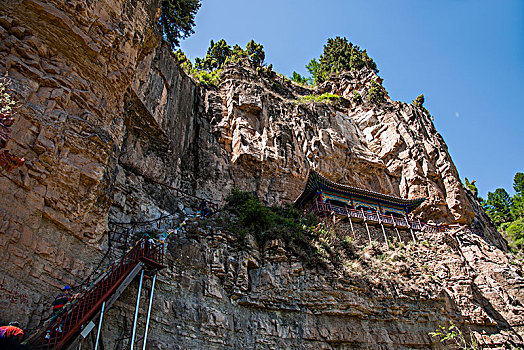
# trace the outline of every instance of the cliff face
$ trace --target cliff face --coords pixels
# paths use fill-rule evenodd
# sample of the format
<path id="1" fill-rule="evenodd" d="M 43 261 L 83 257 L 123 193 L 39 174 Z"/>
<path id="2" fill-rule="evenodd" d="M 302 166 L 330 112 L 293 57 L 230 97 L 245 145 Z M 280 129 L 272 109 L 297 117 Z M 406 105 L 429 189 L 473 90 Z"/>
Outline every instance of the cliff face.
<path id="1" fill-rule="evenodd" d="M 27 160 L 25 166 L 0 177 L 0 192 L 4 200 L 0 208 L 0 247 L 2 287 L 7 297 L 0 300 L 2 323 L 14 318 L 32 328 L 48 315 L 50 302 L 62 284 L 80 285 L 98 266 L 109 265 L 107 232 L 109 221 L 126 222 L 153 219 L 163 214 L 172 214 L 174 226 L 198 203 L 182 198 L 162 184 L 173 186 L 220 203 L 234 186 L 255 192 L 268 204 L 291 202 L 300 194 L 309 169 L 317 170 L 332 180 L 406 198 L 424 196 L 429 198 L 414 214 L 425 221 L 470 223 L 481 232 L 420 238 L 426 243 L 387 253 L 386 262 L 364 253 L 341 272 L 334 266 L 309 266 L 279 240 L 260 248 L 255 242 L 241 249 L 224 222 L 235 218 L 200 223 L 169 239 L 168 267 L 161 275 L 153 312 L 151 342 L 158 348 L 238 348 L 247 345 L 259 348 L 415 348 L 440 346 L 426 334 L 450 320 L 467 326 L 495 346 L 520 337 L 511 333 L 512 325 L 522 324 L 522 278 L 520 268 L 511 266 L 504 239 L 496 232 L 474 198 L 466 194 L 443 140 L 424 110 L 387 99 L 379 107 L 365 102 L 371 80 L 381 81 L 373 71 L 345 72 L 312 91 L 295 85 L 274 73 L 240 64 L 230 64 L 223 69 L 221 84 L 215 88 L 200 87 L 185 75 L 154 31 L 157 2 L 112 0 L 63 2 L 55 1 L 8 0 L 0 3 L 0 69 L 9 73 L 21 104 L 13 130 L 12 148 Z M 132 318 L 133 290 L 128 291 L 108 315 L 105 331 L 108 343 L 121 344 Z M 324 92 L 336 93 L 343 97 L 336 103 L 301 103 L 300 96 Z M 351 101 L 355 90 L 365 98 L 360 104 Z M 399 263 L 394 253 L 410 257 Z M 387 268 L 399 273 L 376 274 Z"/>
<path id="2" fill-rule="evenodd" d="M 105 232 L 107 216 L 112 200 L 110 191 L 112 171 L 122 144 L 125 126 L 123 121 L 124 95 L 133 78 L 137 63 L 160 41 L 152 32 L 150 3 L 139 1 L 15 1 L 7 0 L 0 3 L 0 71 L 8 73 L 20 104 L 10 146 L 28 159 L 25 166 L 9 173 L 2 174 L 0 189 L 2 200 L 1 216 L 0 256 L 6 263 L 2 265 L 2 285 L 7 299 L 2 301 L 2 322 L 12 318 L 32 321 L 33 326 L 43 312 L 48 314 L 48 306 L 59 286 L 68 283 L 74 284 L 93 270 L 93 262 L 103 255 L 98 245 Z"/>

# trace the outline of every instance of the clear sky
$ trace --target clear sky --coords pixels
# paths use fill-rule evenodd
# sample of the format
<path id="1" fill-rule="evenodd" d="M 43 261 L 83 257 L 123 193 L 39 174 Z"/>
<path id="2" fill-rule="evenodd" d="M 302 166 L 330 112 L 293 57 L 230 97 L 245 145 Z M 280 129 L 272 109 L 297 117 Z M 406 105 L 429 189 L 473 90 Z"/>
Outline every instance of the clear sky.
<path id="1" fill-rule="evenodd" d="M 480 195 L 486 197 L 487 192 L 502 186 L 512 194 L 513 175 L 518 171 L 524 172 L 524 0 L 443 0 L 439 1 L 419 0 L 328 0 L 322 1 L 300 0 L 260 1 L 238 0 L 204 0 L 196 18 L 195 34 L 182 42 L 181 47 L 189 58 L 204 57 L 210 41 L 224 39 L 231 45 L 237 43 L 244 47 L 252 38 L 264 46 L 267 64 L 272 63 L 275 70 L 289 77 L 294 70 L 307 76 L 305 66 L 310 59 L 319 57 L 328 38 L 344 36 L 367 51 L 377 64 L 391 99 L 410 102 L 422 92 L 425 96 L 425 105 L 434 117 L 437 129 L 445 140 L 462 180 L 466 177 L 477 180 Z"/>

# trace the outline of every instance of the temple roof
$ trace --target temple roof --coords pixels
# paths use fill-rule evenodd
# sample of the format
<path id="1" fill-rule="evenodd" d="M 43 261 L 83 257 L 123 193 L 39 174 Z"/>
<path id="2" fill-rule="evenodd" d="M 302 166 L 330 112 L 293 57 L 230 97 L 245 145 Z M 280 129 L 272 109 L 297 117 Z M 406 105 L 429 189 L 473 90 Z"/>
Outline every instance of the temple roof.
<path id="1" fill-rule="evenodd" d="M 315 171 L 310 171 L 307 180 L 305 187 L 301 195 L 295 200 L 294 205 L 300 208 L 312 199 L 316 195 L 318 190 L 325 190 L 347 196 L 364 199 L 369 199 L 405 208 L 409 212 L 413 210 L 426 200 L 426 198 L 406 199 L 376 192 L 347 185 L 339 184 L 329 180 Z"/>

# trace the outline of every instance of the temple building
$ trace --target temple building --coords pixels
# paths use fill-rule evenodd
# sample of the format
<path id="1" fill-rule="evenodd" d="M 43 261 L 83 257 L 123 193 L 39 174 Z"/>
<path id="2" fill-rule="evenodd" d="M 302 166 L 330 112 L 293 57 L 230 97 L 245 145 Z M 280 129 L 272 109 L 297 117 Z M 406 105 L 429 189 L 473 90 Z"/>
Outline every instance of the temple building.
<path id="1" fill-rule="evenodd" d="M 405 199 L 347 185 L 339 184 L 331 181 L 314 171 L 310 171 L 304 190 L 294 203 L 296 208 L 309 212 L 313 212 L 322 217 L 332 216 L 347 217 L 350 222 L 364 222 L 369 235 L 368 223 L 381 225 L 386 242 L 387 240 L 384 227 L 392 227 L 396 230 L 401 229 L 410 230 L 413 236 L 412 230 L 437 231 L 436 227 L 425 224 L 418 220 L 414 221 L 408 219 L 408 214 L 418 207 L 427 198 Z"/>
<path id="2" fill-rule="evenodd" d="M 334 207 L 338 207 L 343 208 L 347 207 L 354 210 L 363 210 L 369 212 L 374 212 L 383 215 L 404 218 L 422 203 L 427 198 L 405 199 L 351 186 L 336 183 L 329 180 L 315 171 L 310 171 L 305 187 L 302 193 L 294 202 L 296 207 L 302 209 L 309 209 L 316 204 L 330 204 Z"/>

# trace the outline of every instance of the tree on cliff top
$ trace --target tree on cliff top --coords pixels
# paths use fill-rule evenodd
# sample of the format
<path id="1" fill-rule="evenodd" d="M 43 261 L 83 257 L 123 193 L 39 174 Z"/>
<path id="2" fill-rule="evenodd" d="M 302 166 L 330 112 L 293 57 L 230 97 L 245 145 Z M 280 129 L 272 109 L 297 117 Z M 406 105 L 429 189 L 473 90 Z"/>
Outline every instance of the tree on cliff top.
<path id="1" fill-rule="evenodd" d="M 167 41 L 172 49 L 180 45 L 179 39 L 185 39 L 194 33 L 193 26 L 195 25 L 194 18 L 201 5 L 200 0 L 162 0 L 162 13 L 159 21 L 162 27 L 164 37 Z"/>
<path id="2" fill-rule="evenodd" d="M 233 52 L 231 48 L 224 39 L 222 39 L 216 43 L 212 40 L 211 40 L 209 48 L 207 50 L 206 57 L 202 59 L 198 58 L 195 59 L 195 65 L 197 68 L 211 72 L 217 69 L 221 69 L 227 58 L 231 56 Z"/>
<path id="3" fill-rule="evenodd" d="M 327 79 L 330 74 L 337 73 L 346 70 L 358 70 L 366 67 L 378 73 L 378 70 L 376 64 L 367 54 L 366 50 L 362 50 L 356 45 L 350 42 L 346 38 L 338 37 L 328 39 L 327 43 L 324 47 L 323 53 L 318 62 L 314 58 L 306 67 L 311 73 L 316 84 L 321 83 Z"/>

